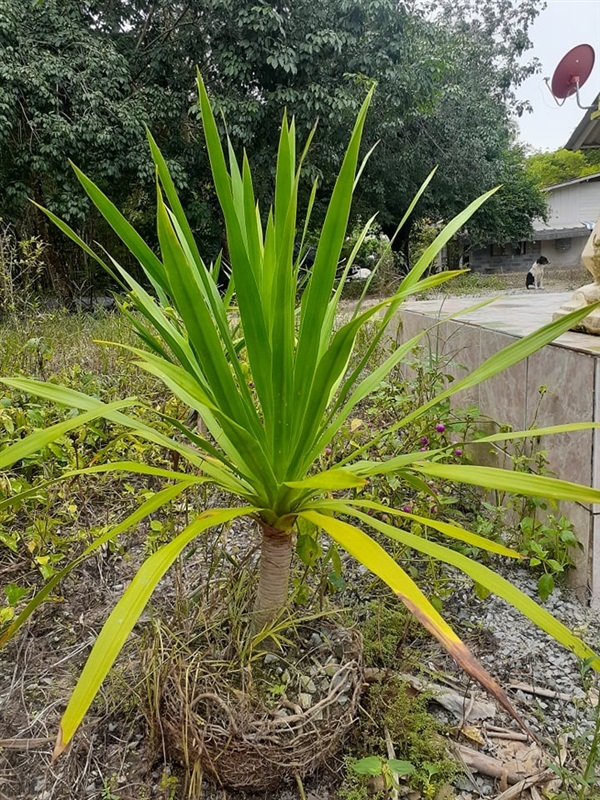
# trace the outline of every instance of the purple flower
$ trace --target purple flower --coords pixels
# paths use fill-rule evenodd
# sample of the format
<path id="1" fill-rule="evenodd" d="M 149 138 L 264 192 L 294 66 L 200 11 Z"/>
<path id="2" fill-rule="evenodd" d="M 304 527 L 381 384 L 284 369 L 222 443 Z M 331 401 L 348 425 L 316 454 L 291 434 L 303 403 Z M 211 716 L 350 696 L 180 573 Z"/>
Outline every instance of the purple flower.
<path id="1" fill-rule="evenodd" d="M 369 516 L 373 516 L 374 514 L 374 510 L 371 508 L 370 507 L 367 511 L 367 512 Z"/>
<path id="2" fill-rule="evenodd" d="M 438 433 L 442 433 L 446 430 L 446 426 L 442 423 L 438 423 L 436 426 L 436 430 Z"/>
<path id="3" fill-rule="evenodd" d="M 421 447 L 420 450 L 422 452 L 426 452 L 427 450 L 427 448 L 425 447 Z"/>
<path id="4" fill-rule="evenodd" d="M 325 448 L 324 452 L 325 456 L 330 456 L 332 453 L 332 448 L 328 446 L 328 447 Z"/>
<path id="5" fill-rule="evenodd" d="M 406 505 L 401 509 L 406 513 L 411 513 L 412 509 L 411 505 Z"/>
<path id="6" fill-rule="evenodd" d="M 433 505 L 431 506 L 430 507 L 430 513 L 435 513 L 437 509 L 438 508 L 434 505 Z"/>
<path id="7" fill-rule="evenodd" d="M 458 457 L 460 457 L 464 454 L 463 453 L 462 449 L 458 448 L 457 447 L 454 451 L 454 455 Z"/>
<path id="8" fill-rule="evenodd" d="M 423 437 L 420 439 L 420 443 L 425 446 L 429 444 L 429 440 L 427 437 Z"/>

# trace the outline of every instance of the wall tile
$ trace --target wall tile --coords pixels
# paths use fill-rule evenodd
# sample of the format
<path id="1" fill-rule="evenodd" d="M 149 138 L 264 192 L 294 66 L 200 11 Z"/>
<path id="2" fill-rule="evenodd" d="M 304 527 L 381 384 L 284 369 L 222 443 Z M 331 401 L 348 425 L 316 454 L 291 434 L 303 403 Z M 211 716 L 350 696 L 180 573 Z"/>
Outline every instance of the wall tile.
<path id="1" fill-rule="evenodd" d="M 591 422 L 594 417 L 594 400 L 595 360 L 590 356 L 550 345 L 528 358 L 526 427 L 536 424 L 541 427 L 573 422 Z M 548 450 L 548 467 L 559 478 L 590 486 L 592 481 L 593 435 L 591 429 L 542 438 L 541 447 Z M 538 389 L 543 385 L 547 387 L 547 392 L 541 397 Z"/>

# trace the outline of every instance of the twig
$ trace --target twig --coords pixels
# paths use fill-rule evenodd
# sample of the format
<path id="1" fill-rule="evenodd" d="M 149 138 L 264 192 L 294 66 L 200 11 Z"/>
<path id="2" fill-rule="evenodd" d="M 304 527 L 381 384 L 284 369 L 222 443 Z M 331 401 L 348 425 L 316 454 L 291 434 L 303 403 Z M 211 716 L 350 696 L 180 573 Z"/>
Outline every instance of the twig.
<path id="1" fill-rule="evenodd" d="M 523 733 L 510 731 L 497 731 L 487 730 L 486 732 L 489 738 L 494 739 L 506 740 L 513 741 L 521 741 L 525 742 L 529 741 L 529 736 Z"/>
<path id="2" fill-rule="evenodd" d="M 40 747 L 54 742 L 55 737 L 41 737 L 39 738 L 32 738 L 26 739 L 16 738 L 0 739 L 0 748 L 19 751 L 26 751 Z"/>
<path id="3" fill-rule="evenodd" d="M 300 800 L 307 800 L 306 796 L 300 775 L 298 772 L 296 772 L 295 777 L 297 785 L 300 798 Z"/>
<path id="4" fill-rule="evenodd" d="M 521 797 L 524 791 L 538 784 L 544 783 L 556 777 L 555 773 L 550 770 L 544 770 L 544 771 L 531 776 L 515 784 L 495 798 L 495 800 L 516 800 Z"/>
<path id="5" fill-rule="evenodd" d="M 390 760 L 395 759 L 396 755 L 394 745 L 388 728 L 384 725 L 384 733 L 388 758 Z M 399 796 L 399 792 L 395 785 L 390 795 L 391 800 L 398 800 Z"/>
<path id="6" fill-rule="evenodd" d="M 572 695 L 555 691 L 541 687 L 536 687 L 528 684 L 518 683 L 513 683 L 507 688 L 518 690 L 530 694 L 551 699 L 557 699 L 568 702 L 573 702 L 576 698 Z"/>

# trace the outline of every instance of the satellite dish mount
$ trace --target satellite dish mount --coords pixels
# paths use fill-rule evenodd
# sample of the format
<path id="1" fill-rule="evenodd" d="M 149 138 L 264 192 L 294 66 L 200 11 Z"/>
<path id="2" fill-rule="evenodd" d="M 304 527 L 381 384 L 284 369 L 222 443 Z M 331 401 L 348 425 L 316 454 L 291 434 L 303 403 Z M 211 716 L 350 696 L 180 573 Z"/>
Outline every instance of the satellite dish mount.
<path id="1" fill-rule="evenodd" d="M 581 105 L 579 91 L 591 74 L 595 60 L 594 49 L 588 44 L 581 44 L 571 49 L 561 60 L 555 70 L 551 82 L 547 77 L 545 81 L 557 105 L 562 106 L 567 98 L 575 94 L 579 108 L 583 110 L 589 110 L 596 107 Z"/>

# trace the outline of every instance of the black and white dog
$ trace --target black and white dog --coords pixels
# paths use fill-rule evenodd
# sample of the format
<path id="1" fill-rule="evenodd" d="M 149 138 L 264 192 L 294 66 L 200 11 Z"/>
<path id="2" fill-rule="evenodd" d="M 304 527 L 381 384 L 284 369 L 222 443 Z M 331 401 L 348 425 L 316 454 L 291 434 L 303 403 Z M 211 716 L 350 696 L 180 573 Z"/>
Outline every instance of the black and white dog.
<path id="1" fill-rule="evenodd" d="M 528 290 L 533 288 L 536 289 L 543 289 L 543 278 L 545 265 L 549 264 L 551 262 L 544 256 L 540 256 L 534 263 L 526 275 L 526 287 Z"/>

